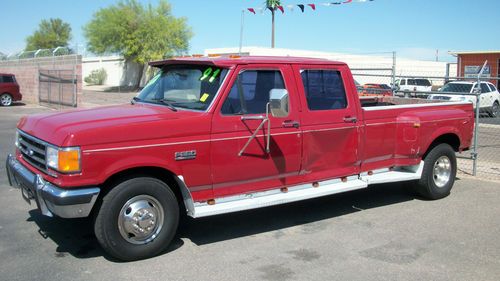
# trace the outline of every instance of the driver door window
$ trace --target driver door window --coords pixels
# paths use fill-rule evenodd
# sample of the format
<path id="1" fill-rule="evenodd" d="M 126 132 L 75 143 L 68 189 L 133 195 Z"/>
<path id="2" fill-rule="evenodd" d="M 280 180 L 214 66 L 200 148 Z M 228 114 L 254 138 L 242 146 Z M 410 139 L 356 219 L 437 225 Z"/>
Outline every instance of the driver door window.
<path id="1" fill-rule="evenodd" d="M 269 101 L 269 94 L 272 89 L 285 89 L 283 78 L 280 71 L 276 70 L 247 70 L 240 73 L 234 83 L 227 98 L 224 103 L 221 110 L 223 115 L 263 114 L 266 112 L 266 105 Z"/>

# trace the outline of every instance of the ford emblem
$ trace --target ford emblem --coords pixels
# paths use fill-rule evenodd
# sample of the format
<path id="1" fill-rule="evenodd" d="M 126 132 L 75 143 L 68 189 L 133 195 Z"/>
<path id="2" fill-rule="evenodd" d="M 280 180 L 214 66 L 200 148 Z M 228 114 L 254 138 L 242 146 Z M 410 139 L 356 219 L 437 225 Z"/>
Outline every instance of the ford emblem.
<path id="1" fill-rule="evenodd" d="M 34 151 L 33 150 L 29 150 L 28 153 L 31 157 L 32 156 L 34 155 Z"/>

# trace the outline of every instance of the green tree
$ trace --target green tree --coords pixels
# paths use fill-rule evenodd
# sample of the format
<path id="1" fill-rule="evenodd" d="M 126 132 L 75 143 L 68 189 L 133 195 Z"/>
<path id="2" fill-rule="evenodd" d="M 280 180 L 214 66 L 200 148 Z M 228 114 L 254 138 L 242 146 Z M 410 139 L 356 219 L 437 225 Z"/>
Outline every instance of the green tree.
<path id="1" fill-rule="evenodd" d="M 45 19 L 40 22 L 39 27 L 34 33 L 26 38 L 26 42 L 27 44 L 25 50 L 27 51 L 31 51 L 39 49 L 48 49 L 55 48 L 61 46 L 67 47 L 68 43 L 71 39 L 71 27 L 69 24 L 58 18 L 50 18 L 49 20 L 45 20 Z"/>
<path id="2" fill-rule="evenodd" d="M 272 32 L 271 47 L 274 48 L 275 46 L 275 13 L 278 6 L 281 6 L 281 1 L 279 0 L 266 0 L 266 8 L 270 10 L 271 11 L 272 19 Z"/>
<path id="3" fill-rule="evenodd" d="M 135 0 L 121 0 L 116 4 L 100 10 L 93 15 L 93 19 L 84 27 L 84 34 L 88 41 L 88 49 L 96 54 L 117 53 L 122 54 L 127 61 L 138 63 L 143 68 L 148 61 L 161 59 L 188 51 L 189 39 L 193 36 L 185 18 L 177 18 L 172 15 L 170 4 L 165 0 L 161 0 L 155 8 L 150 4 L 144 6 Z M 137 87 L 142 77 L 142 72 L 135 83 Z"/>

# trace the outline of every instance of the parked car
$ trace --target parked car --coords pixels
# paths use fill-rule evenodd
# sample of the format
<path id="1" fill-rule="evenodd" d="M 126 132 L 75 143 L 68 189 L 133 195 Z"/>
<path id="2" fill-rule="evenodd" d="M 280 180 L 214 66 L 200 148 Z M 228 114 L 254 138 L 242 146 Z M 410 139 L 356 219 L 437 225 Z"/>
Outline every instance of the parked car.
<path id="1" fill-rule="evenodd" d="M 470 149 L 474 119 L 471 103 L 463 102 L 413 104 L 394 97 L 360 97 L 347 64 L 328 60 L 285 57 L 213 57 L 169 59 L 149 64 L 161 70 L 129 104 L 82 110 L 34 115 L 22 118 L 17 126 L 16 153 L 7 157 L 7 172 L 10 185 L 20 188 L 22 197 L 35 202 L 43 215 L 70 218 L 93 216 L 94 231 L 98 241 L 111 256 L 124 260 L 135 260 L 157 255 L 168 247 L 176 233 L 180 215 L 185 214 L 197 218 L 271 206 L 365 188 L 376 183 L 405 182 L 401 187 L 411 184 L 425 198 L 434 200 L 449 196 L 457 170 L 455 153 Z"/>
<path id="2" fill-rule="evenodd" d="M 428 79 L 418 78 L 404 78 L 395 80 L 395 86 L 396 90 L 394 96 L 400 96 L 408 98 L 413 97 L 427 97 L 427 93 L 420 93 L 423 92 L 428 92 L 432 91 L 432 83 Z"/>
<path id="3" fill-rule="evenodd" d="M 22 100 L 22 96 L 20 92 L 20 88 L 18 84 L 14 75 L 5 73 L 0 73 L 0 106 L 10 106 L 13 101 L 18 101 Z"/>
<path id="4" fill-rule="evenodd" d="M 471 102 L 476 109 L 476 95 L 474 95 L 474 89 L 476 88 L 477 82 L 467 81 L 454 81 L 446 84 L 438 90 L 443 93 L 429 95 L 428 99 L 451 101 L 464 101 Z M 492 83 L 486 82 L 480 82 L 480 88 L 481 88 L 479 109 L 481 113 L 486 113 L 492 117 L 498 117 L 500 114 L 500 94 L 497 88 Z"/>
<path id="5" fill-rule="evenodd" d="M 378 96 L 376 95 L 385 96 L 392 96 L 393 94 L 391 87 L 386 84 L 381 84 L 367 83 L 362 86 L 362 90 L 358 92 L 361 94 L 359 95 L 366 96 L 374 96 L 372 95 Z"/>

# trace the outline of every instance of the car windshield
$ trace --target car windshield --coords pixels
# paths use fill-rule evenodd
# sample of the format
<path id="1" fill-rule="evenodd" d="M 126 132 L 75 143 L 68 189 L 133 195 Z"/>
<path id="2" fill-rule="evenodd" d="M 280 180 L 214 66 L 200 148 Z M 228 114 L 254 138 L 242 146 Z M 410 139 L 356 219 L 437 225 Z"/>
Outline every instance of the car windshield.
<path id="1" fill-rule="evenodd" d="M 470 93 L 473 85 L 471 84 L 453 83 L 449 83 L 445 85 L 439 90 L 442 92 L 447 92 L 466 93 Z"/>
<path id="2" fill-rule="evenodd" d="M 197 110 L 206 110 L 209 106 L 217 93 L 228 71 L 227 69 L 219 68 L 214 66 L 202 65 L 176 65 L 162 68 L 147 84 L 134 100 L 136 101 L 166 105 L 170 107 Z"/>

